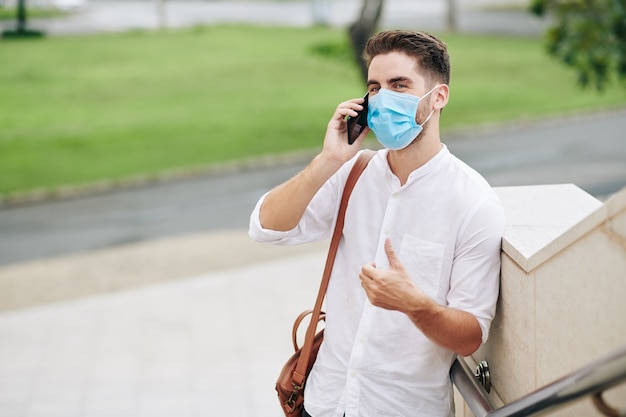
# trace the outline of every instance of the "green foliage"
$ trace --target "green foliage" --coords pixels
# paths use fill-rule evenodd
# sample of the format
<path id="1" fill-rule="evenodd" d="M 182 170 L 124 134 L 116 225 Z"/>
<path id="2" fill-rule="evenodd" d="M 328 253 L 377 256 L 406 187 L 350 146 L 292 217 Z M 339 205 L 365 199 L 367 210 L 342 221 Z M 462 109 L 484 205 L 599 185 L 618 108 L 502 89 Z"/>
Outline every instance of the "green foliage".
<path id="1" fill-rule="evenodd" d="M 591 85 L 598 90 L 604 90 L 615 76 L 626 82 L 626 0 L 533 0 L 530 7 L 531 11 L 538 16 L 553 16 L 556 24 L 547 31 L 548 50 L 550 54 L 576 70 L 579 84 L 585 87 Z"/>
<path id="2" fill-rule="evenodd" d="M 315 55 L 334 60 L 346 62 L 356 62 L 351 48 L 347 41 L 334 41 L 332 42 L 328 42 L 313 44 L 309 49 L 312 54 Z"/>

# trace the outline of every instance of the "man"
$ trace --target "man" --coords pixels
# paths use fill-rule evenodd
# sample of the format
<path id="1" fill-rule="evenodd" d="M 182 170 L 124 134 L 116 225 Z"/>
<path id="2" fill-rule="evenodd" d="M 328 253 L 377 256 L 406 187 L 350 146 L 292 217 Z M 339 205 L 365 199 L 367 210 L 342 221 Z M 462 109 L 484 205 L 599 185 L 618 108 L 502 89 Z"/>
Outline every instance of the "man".
<path id="1" fill-rule="evenodd" d="M 449 370 L 456 355 L 470 356 L 487 338 L 499 289 L 500 247 L 505 218 L 499 201 L 485 180 L 468 166 L 456 159 L 440 141 L 439 119 L 449 97 L 449 57 L 444 43 L 427 33 L 407 31 L 384 31 L 370 38 L 363 53 L 368 67 L 368 126 L 351 146 L 347 140 L 346 116 L 356 116 L 364 99 L 353 99 L 340 104 L 329 121 L 322 150 L 303 171 L 262 197 L 251 216 L 250 235 L 255 240 L 280 244 L 295 244 L 328 238 L 332 231 L 345 181 L 369 127 L 386 149 L 378 151 L 356 184 L 347 209 L 344 228 L 326 297 L 326 335 L 305 387 L 305 414 L 315 417 L 348 416 L 453 416 L 454 410 Z"/>

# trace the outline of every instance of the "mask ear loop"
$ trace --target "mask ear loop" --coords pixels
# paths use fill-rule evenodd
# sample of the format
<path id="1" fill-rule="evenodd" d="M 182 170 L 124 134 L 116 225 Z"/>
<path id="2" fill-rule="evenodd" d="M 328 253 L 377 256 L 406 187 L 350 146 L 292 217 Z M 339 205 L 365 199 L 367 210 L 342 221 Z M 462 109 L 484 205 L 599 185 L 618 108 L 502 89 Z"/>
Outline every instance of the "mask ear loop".
<path id="1" fill-rule="evenodd" d="M 434 113 L 434 109 L 433 109 L 428 116 L 428 117 L 419 125 L 423 127 L 429 120 L 433 114 Z"/>
<path id="2" fill-rule="evenodd" d="M 436 85 L 429 91 L 423 95 L 420 99 L 425 97 L 432 93 L 436 88 L 442 85 L 443 84 L 438 84 Z"/>
<path id="3" fill-rule="evenodd" d="M 427 117 L 427 118 L 419 125 L 423 127 L 430 119 L 433 114 L 435 109 L 433 109 Z M 435 86 L 429 91 L 420 98 L 420 100 L 432 93 L 435 89 L 441 85 L 442 84 L 438 84 Z"/>

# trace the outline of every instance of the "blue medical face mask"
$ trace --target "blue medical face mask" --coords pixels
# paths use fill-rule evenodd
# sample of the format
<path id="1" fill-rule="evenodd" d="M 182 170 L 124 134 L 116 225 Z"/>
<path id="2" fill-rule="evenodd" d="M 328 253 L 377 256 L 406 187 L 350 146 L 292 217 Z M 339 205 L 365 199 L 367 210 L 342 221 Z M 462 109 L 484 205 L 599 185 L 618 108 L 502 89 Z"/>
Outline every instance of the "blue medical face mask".
<path id="1" fill-rule="evenodd" d="M 385 89 L 380 89 L 376 95 L 369 97 L 368 114 L 367 121 L 369 126 L 375 134 L 378 140 L 385 148 L 393 150 L 399 150 L 406 147 L 422 132 L 424 124 L 429 120 L 433 113 L 434 109 L 422 124 L 418 124 L 415 120 L 418 108 L 420 97 Z M 433 90 L 440 85 L 437 85 L 421 97 L 423 98 L 429 95 Z"/>

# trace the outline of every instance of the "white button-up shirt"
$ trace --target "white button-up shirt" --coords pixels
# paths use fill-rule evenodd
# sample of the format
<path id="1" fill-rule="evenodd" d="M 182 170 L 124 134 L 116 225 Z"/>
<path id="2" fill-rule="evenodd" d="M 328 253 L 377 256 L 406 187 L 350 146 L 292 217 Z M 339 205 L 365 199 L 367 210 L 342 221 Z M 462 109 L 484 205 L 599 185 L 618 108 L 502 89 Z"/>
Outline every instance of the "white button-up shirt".
<path id="1" fill-rule="evenodd" d="M 362 265 L 374 261 L 378 268 L 388 268 L 388 262 L 384 249 L 384 241 L 388 237 L 405 268 L 418 287 L 441 305 L 474 314 L 481 328 L 483 342 L 487 339 L 490 324 L 494 316 L 499 287 L 501 237 L 504 229 L 504 215 L 500 202 L 486 181 L 476 172 L 451 154 L 445 146 L 434 158 L 411 174 L 403 187 L 389 168 L 386 151 L 379 151 L 371 161 L 355 187 L 347 209 L 344 228 L 326 297 L 326 317 L 325 338 L 305 387 L 305 408 L 314 417 L 390 416 L 397 417 L 420 416 L 436 417 L 453 416 L 454 410 L 449 370 L 456 354 L 431 342 L 405 314 L 376 307 L 369 302 L 358 277 Z M 329 238 L 332 232 L 345 182 L 355 158 L 343 166 L 315 195 L 299 224 L 292 231 L 282 232 L 263 229 L 259 220 L 260 200 L 251 216 L 250 235 L 254 240 L 279 244 L 296 244 Z"/>

